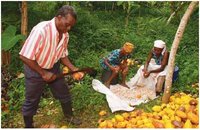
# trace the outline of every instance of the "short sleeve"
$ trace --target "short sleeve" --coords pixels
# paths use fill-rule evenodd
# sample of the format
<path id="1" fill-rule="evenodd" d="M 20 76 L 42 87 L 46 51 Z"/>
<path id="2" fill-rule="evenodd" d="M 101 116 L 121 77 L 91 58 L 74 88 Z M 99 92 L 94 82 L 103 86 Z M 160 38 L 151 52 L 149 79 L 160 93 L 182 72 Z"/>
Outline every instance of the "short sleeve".
<path id="1" fill-rule="evenodd" d="M 28 37 L 25 42 L 19 54 L 31 60 L 35 60 L 35 54 L 38 52 L 40 45 L 43 41 L 43 37 L 41 31 L 42 30 L 39 30 L 33 29 Z"/>
<path id="2" fill-rule="evenodd" d="M 116 50 L 113 51 L 109 54 L 107 58 L 108 58 L 109 61 L 114 60 L 112 59 L 117 59 L 119 56 L 119 52 Z"/>

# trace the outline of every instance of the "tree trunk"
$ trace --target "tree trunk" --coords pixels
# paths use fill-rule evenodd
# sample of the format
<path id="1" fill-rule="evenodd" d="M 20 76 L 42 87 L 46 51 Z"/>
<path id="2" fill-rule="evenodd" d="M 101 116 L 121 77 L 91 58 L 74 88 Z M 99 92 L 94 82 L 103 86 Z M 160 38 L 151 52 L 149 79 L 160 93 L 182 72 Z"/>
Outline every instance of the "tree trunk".
<path id="1" fill-rule="evenodd" d="M 9 65 L 10 64 L 11 56 L 10 52 L 8 51 L 6 51 L 2 50 L 1 53 L 2 65 Z"/>
<path id="2" fill-rule="evenodd" d="M 199 1 L 194 1 L 192 2 L 191 2 L 184 15 L 181 20 L 180 24 L 176 33 L 172 46 L 169 59 L 170 59 L 168 65 L 168 69 L 167 73 L 168 72 L 166 76 L 166 81 L 165 85 L 164 94 L 162 98 L 162 102 L 164 103 L 168 103 L 169 102 L 171 86 L 172 86 L 172 78 L 174 70 L 175 57 L 181 38 L 182 40 L 183 33 L 191 15 L 195 7 L 195 6 L 198 2 Z"/>
<path id="3" fill-rule="evenodd" d="M 27 28 L 28 24 L 27 11 L 27 2 L 26 1 L 22 1 L 21 14 L 21 34 L 27 36 Z"/>
<path id="4" fill-rule="evenodd" d="M 116 2 L 112 2 L 112 11 L 114 11 L 115 3 Z"/>

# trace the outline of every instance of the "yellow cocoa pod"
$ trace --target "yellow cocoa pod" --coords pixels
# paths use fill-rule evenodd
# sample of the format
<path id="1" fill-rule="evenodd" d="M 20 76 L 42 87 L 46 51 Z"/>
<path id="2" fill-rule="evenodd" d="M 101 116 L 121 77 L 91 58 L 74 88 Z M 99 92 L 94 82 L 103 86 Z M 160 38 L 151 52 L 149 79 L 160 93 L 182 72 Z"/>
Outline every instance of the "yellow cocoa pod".
<path id="1" fill-rule="evenodd" d="M 146 119 L 143 119 L 144 124 L 150 123 L 151 122 L 148 118 L 144 118 Z"/>
<path id="2" fill-rule="evenodd" d="M 98 115 L 103 116 L 107 114 L 107 112 L 103 110 L 98 113 L 100 114 Z"/>
<path id="3" fill-rule="evenodd" d="M 163 125 L 165 125 L 165 128 L 174 128 L 174 126 L 171 122 L 167 122 Z"/>
<path id="4" fill-rule="evenodd" d="M 131 123 L 127 123 L 126 126 L 126 128 L 132 128 L 132 124 Z"/>
<path id="5" fill-rule="evenodd" d="M 175 120 L 181 122 L 181 118 L 179 116 L 175 116 Z"/>
<path id="6" fill-rule="evenodd" d="M 137 120 L 142 120 L 141 116 L 137 116 L 136 119 Z"/>
<path id="7" fill-rule="evenodd" d="M 167 105 L 168 104 L 162 103 L 161 108 L 164 109 Z"/>
<path id="8" fill-rule="evenodd" d="M 65 125 L 61 127 L 59 128 L 69 128 Z"/>
<path id="9" fill-rule="evenodd" d="M 183 127 L 184 128 L 192 128 L 192 124 L 189 119 L 187 119 Z"/>
<path id="10" fill-rule="evenodd" d="M 138 128 L 137 125 L 133 125 L 133 123 L 131 127 L 134 128 Z"/>
<path id="11" fill-rule="evenodd" d="M 137 114 L 135 112 L 131 112 L 130 115 L 131 118 L 133 118 L 137 117 Z"/>
<path id="12" fill-rule="evenodd" d="M 173 115 L 174 113 L 174 111 L 170 108 L 165 108 L 164 111 L 169 115 Z"/>
<path id="13" fill-rule="evenodd" d="M 116 123 L 116 119 L 114 118 L 111 119 L 112 123 Z"/>
<path id="14" fill-rule="evenodd" d="M 69 68 L 66 66 L 64 67 L 63 68 L 63 73 L 68 73 L 69 72 Z"/>
<path id="15" fill-rule="evenodd" d="M 147 113 L 147 117 L 151 118 L 152 116 L 153 118 L 153 114 L 151 113 Z"/>
<path id="16" fill-rule="evenodd" d="M 124 117 L 120 115 L 115 115 L 115 117 L 116 121 L 120 122 L 124 121 Z"/>
<path id="17" fill-rule="evenodd" d="M 147 118 L 147 116 L 141 116 L 141 118 L 142 120 Z"/>
<path id="18" fill-rule="evenodd" d="M 151 123 L 147 123 L 146 125 L 145 123 L 145 128 L 155 128 L 153 124 Z"/>
<path id="19" fill-rule="evenodd" d="M 176 98 L 174 102 L 175 102 L 175 104 L 181 105 L 183 102 L 184 101 L 180 99 L 182 98 Z"/>
<path id="20" fill-rule="evenodd" d="M 129 114 L 126 112 L 121 115 L 125 118 L 123 119 L 128 119 L 129 118 Z"/>
<path id="21" fill-rule="evenodd" d="M 118 128 L 125 128 L 126 126 L 126 122 L 118 122 L 116 126 Z"/>
<path id="22" fill-rule="evenodd" d="M 107 121 L 107 128 L 113 128 L 113 124 L 112 121 Z"/>
<path id="23" fill-rule="evenodd" d="M 107 127 L 107 123 L 108 122 L 104 121 L 99 124 L 99 128 L 106 128 Z"/>
<path id="24" fill-rule="evenodd" d="M 190 111 L 190 105 L 188 104 L 186 104 L 184 105 L 186 113 Z"/>
<path id="25" fill-rule="evenodd" d="M 144 121 L 143 123 L 143 120 L 138 120 L 137 123 L 138 126 L 143 125 Z"/>
<path id="26" fill-rule="evenodd" d="M 169 120 L 170 119 L 167 115 L 163 115 L 162 118 L 162 120 Z"/>
<path id="27" fill-rule="evenodd" d="M 175 120 L 175 118 L 173 114 L 170 118 L 170 120 Z"/>
<path id="28" fill-rule="evenodd" d="M 146 126 L 144 125 L 139 125 L 138 128 L 146 128 Z"/>
<path id="29" fill-rule="evenodd" d="M 151 109 L 155 112 L 160 112 L 162 110 L 161 107 L 162 106 L 155 106 Z"/>
<path id="30" fill-rule="evenodd" d="M 190 113 L 187 113 L 187 117 L 192 123 L 197 124 L 199 123 L 199 117 L 193 113 L 192 112 L 188 112 Z"/>
<path id="31" fill-rule="evenodd" d="M 132 124 L 135 125 L 137 121 L 137 119 L 136 118 L 132 118 L 128 121 Z"/>
<path id="32" fill-rule="evenodd" d="M 184 119 L 188 117 L 187 116 L 183 111 L 177 110 L 176 113 L 177 117 L 178 115 L 179 117 Z"/>
<path id="33" fill-rule="evenodd" d="M 173 102 L 175 100 L 175 96 L 170 96 L 170 102 Z"/>

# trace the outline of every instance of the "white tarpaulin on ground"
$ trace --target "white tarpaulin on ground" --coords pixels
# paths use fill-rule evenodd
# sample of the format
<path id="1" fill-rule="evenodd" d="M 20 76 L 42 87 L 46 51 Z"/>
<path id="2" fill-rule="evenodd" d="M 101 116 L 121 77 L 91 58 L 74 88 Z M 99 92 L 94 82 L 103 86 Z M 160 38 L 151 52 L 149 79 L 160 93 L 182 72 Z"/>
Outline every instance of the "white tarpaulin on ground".
<path id="1" fill-rule="evenodd" d="M 118 84 L 116 85 L 111 85 L 109 90 L 104 84 L 103 84 L 98 80 L 94 79 L 92 82 L 92 85 L 95 90 L 106 95 L 106 98 L 109 106 L 112 112 L 118 111 L 121 110 L 127 111 L 131 111 L 135 108 L 132 106 L 138 105 L 142 103 L 146 103 L 147 101 L 152 100 L 156 98 L 156 95 L 155 86 L 157 82 L 157 78 L 160 76 L 162 76 L 166 75 L 167 67 L 165 67 L 164 71 L 163 71 L 159 73 L 151 73 L 148 78 L 144 78 L 142 68 L 143 70 L 144 66 L 141 66 L 139 70 L 138 69 L 137 74 L 126 83 L 130 89 L 129 89 Z M 156 65 L 155 60 L 151 60 L 150 64 L 149 62 L 148 70 L 154 70 L 159 68 L 160 66 L 161 65 Z"/>
<path id="2" fill-rule="evenodd" d="M 92 81 L 92 85 L 94 89 L 95 90 L 106 95 L 106 98 L 109 106 L 112 112 L 123 110 L 124 111 L 130 111 L 134 110 L 134 105 L 139 105 L 140 103 L 144 103 L 148 101 L 156 98 L 155 92 L 147 88 L 143 87 L 138 87 L 129 89 L 122 86 L 118 84 L 116 85 L 111 85 L 109 90 L 104 84 L 102 84 L 99 80 L 95 79 Z"/>

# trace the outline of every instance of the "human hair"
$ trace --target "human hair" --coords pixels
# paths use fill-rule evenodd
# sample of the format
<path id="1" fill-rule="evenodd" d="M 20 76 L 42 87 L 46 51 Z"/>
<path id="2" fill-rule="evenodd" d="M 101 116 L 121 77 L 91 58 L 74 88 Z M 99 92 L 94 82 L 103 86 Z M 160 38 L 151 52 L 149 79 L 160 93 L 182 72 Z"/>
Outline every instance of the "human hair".
<path id="1" fill-rule="evenodd" d="M 72 15 L 76 21 L 77 17 L 77 15 L 75 10 L 72 6 L 66 5 L 65 5 L 61 7 L 58 11 L 56 15 L 57 16 L 61 15 L 62 16 L 66 16 L 68 14 Z"/>

